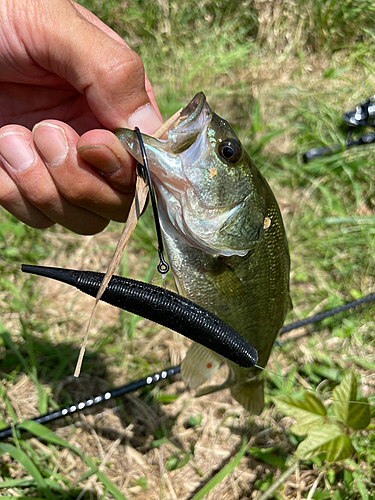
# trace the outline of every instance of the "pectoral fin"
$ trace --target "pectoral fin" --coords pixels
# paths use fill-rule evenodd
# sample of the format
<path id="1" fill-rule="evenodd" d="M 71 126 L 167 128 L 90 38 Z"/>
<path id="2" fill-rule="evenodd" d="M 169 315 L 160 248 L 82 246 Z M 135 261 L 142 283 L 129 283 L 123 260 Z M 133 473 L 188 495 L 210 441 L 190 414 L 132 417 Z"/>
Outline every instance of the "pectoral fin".
<path id="1" fill-rule="evenodd" d="M 181 374 L 184 381 L 190 388 L 197 388 L 211 378 L 219 367 L 223 359 L 221 356 L 206 348 L 201 345 L 194 342 L 190 346 L 184 359 L 181 364 Z"/>

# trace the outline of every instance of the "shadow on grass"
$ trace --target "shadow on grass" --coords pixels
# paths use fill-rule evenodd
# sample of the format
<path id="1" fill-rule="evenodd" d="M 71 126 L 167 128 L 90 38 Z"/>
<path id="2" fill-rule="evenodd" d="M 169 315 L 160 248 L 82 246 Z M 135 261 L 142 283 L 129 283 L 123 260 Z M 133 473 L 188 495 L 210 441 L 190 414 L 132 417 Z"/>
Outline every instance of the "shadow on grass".
<path id="1" fill-rule="evenodd" d="M 86 350 L 81 372 L 81 376 L 77 378 L 72 375 L 75 367 L 79 352 L 76 344 L 68 342 L 54 344 L 30 334 L 18 341 L 14 342 L 6 330 L 0 333 L 5 349 L 0 352 L 0 379 L 5 378 L 12 379 L 20 373 L 25 373 L 35 385 L 40 396 L 40 384 L 46 384 L 50 386 L 52 395 L 48 398 L 55 403 L 54 410 L 57 404 L 60 408 L 65 406 L 92 398 L 114 388 L 114 384 L 107 370 L 107 362 L 104 355 L 98 352 Z M 151 435 L 156 439 L 160 437 L 160 430 L 161 424 L 166 433 L 172 428 L 175 418 L 163 412 L 163 406 L 152 395 L 153 384 L 137 391 L 137 392 L 104 402 L 83 410 L 80 414 L 95 416 L 94 424 L 82 422 L 78 413 L 49 423 L 48 427 L 53 431 L 79 422 L 81 428 L 95 428 L 96 433 L 106 439 L 115 440 L 119 438 L 126 427 L 131 423 L 133 437 L 130 442 L 135 448 L 150 449 Z M 122 425 L 111 426 L 117 419 L 96 418 L 111 410 L 115 412 Z M 163 380 L 158 384 L 158 388 L 162 388 L 170 384 L 170 380 Z M 133 382 L 129 379 L 127 383 Z"/>

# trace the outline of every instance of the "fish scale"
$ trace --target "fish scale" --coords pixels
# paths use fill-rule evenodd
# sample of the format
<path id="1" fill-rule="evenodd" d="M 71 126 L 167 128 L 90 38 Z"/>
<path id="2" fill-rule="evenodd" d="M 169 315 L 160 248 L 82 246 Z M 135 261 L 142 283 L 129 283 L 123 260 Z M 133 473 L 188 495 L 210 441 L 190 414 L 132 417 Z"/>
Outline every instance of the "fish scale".
<path id="1" fill-rule="evenodd" d="M 290 261 L 287 241 L 281 214 L 277 202 L 269 185 L 254 164 L 228 123 L 210 110 L 203 93 L 198 93 L 181 114 L 187 117 L 168 133 L 168 140 L 160 141 L 142 134 L 159 203 L 159 211 L 167 255 L 179 293 L 213 313 L 231 326 L 250 342 L 258 352 L 258 366 L 265 366 L 291 303 L 289 295 L 289 279 Z M 181 375 L 190 388 L 198 388 L 209 380 L 223 361 L 229 366 L 229 376 L 224 384 L 202 388 L 196 393 L 200 395 L 230 387 L 233 396 L 251 413 L 261 413 L 263 406 L 263 384 L 257 368 L 243 368 L 204 347 L 193 342 L 181 364 Z M 133 131 L 120 128 L 116 133 L 125 147 L 138 161 L 142 161 L 138 144 Z"/>

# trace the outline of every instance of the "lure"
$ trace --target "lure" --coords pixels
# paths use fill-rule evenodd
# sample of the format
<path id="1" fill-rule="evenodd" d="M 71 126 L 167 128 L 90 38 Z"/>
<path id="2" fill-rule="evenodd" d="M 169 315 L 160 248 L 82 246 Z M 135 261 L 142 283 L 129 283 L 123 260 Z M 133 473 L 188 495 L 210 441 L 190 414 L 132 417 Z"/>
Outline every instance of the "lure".
<path id="1" fill-rule="evenodd" d="M 141 316 L 173 330 L 229 359 L 240 366 L 249 367 L 256 365 L 258 358 L 257 352 L 251 344 L 231 327 L 208 311 L 189 300 L 171 291 L 149 284 L 113 275 L 101 299 L 112 305 Z M 95 297 L 105 274 L 94 272 L 40 266 L 22 265 L 22 271 L 51 278 L 74 286 L 85 293 Z"/>

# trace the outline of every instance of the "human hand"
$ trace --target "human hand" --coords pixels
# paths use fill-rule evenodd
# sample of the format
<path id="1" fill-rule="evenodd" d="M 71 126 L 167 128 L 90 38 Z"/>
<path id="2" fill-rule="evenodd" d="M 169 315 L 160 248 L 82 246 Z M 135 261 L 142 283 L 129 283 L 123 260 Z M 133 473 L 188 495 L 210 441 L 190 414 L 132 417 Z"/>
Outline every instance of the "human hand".
<path id="1" fill-rule="evenodd" d="M 110 220 L 125 221 L 134 193 L 135 163 L 111 131 L 118 127 L 139 128 L 149 135 L 162 124 L 152 89 L 139 58 L 118 35 L 83 7 L 69 0 L 3 0 L 0 4 L 0 83 L 0 204 L 18 219 L 35 228 L 45 228 L 58 223 L 77 233 L 94 234 L 104 229 Z"/>

